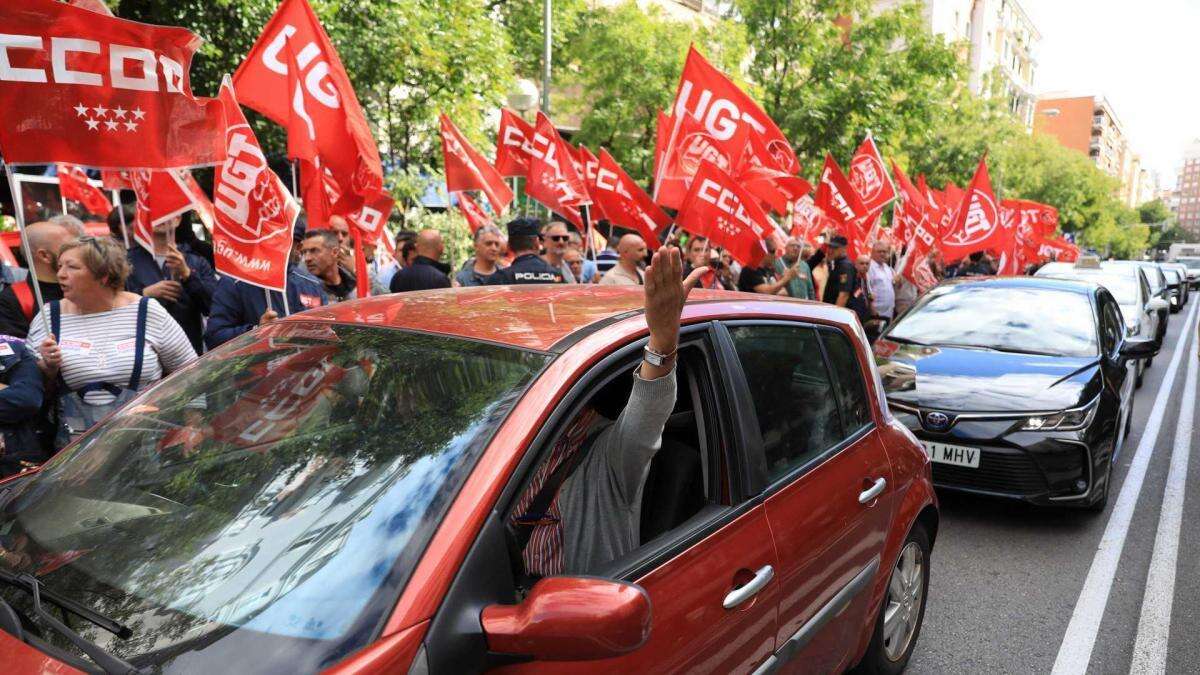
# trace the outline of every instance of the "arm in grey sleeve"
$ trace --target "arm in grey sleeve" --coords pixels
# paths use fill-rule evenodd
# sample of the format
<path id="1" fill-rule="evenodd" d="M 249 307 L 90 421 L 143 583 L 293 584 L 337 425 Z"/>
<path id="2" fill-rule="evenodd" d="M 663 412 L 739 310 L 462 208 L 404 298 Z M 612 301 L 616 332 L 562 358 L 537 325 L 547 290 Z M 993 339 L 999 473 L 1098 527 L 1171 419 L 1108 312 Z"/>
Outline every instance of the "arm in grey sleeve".
<path id="1" fill-rule="evenodd" d="M 663 431 L 676 402 L 677 392 L 676 367 L 672 369 L 668 374 L 655 380 L 643 380 L 635 370 L 633 385 L 629 401 L 613 426 L 604 435 L 603 448 L 615 482 L 625 503 L 631 502 L 650 462 L 661 445 Z"/>

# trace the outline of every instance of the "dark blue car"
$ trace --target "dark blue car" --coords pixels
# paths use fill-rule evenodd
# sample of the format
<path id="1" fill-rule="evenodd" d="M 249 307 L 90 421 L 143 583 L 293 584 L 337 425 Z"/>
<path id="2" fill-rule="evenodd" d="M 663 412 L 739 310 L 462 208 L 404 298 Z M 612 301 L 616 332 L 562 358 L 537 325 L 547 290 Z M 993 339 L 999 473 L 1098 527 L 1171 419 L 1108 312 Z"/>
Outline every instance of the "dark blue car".
<path id="1" fill-rule="evenodd" d="M 917 435 L 932 459 L 935 486 L 979 494 L 1015 498 L 1037 504 L 1103 508 L 1107 500 L 1111 467 L 1128 432 L 1132 410 L 1136 362 L 1158 352 L 1153 336 L 1128 336 L 1119 305 L 1107 289 L 1094 283 L 1033 277 L 991 278 L 949 280 L 928 292 L 881 337 L 875 348 L 891 411 Z"/>

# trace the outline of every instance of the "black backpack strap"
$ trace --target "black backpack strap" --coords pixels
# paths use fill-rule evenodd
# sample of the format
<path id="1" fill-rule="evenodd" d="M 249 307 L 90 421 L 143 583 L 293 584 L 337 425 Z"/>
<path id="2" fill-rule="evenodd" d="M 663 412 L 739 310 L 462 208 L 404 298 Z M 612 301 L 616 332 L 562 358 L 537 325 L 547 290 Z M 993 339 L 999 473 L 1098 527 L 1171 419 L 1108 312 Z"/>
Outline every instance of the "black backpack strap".
<path id="1" fill-rule="evenodd" d="M 150 298 L 142 297 L 139 302 L 136 329 L 136 347 L 134 364 L 129 383 L 129 389 L 137 391 L 140 381 L 143 367 L 148 309 Z"/>
<path id="2" fill-rule="evenodd" d="M 51 324 L 51 331 L 56 341 L 60 343 L 62 338 L 61 331 L 61 310 L 60 301 L 54 300 L 49 303 Z"/>

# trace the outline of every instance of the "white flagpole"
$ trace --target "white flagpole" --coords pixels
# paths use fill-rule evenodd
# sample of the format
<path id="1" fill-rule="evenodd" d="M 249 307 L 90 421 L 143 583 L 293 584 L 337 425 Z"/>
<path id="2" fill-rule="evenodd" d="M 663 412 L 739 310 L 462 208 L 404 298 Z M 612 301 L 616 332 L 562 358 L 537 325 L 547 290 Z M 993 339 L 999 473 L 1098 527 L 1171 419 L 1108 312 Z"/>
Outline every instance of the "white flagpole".
<path id="1" fill-rule="evenodd" d="M 44 330 L 47 336 L 51 336 L 51 327 L 46 312 L 42 311 L 45 305 L 39 281 L 37 277 L 34 260 L 26 231 L 23 204 L 18 191 L 18 186 L 11 165 L 5 161 L 4 166 L 9 184 L 14 208 L 14 214 L 18 227 L 23 251 L 28 267 L 28 272 L 38 305 L 38 310 L 42 320 Z M 59 336 L 53 336 L 56 340 Z"/>
<path id="2" fill-rule="evenodd" d="M 284 316 L 290 316 L 290 310 L 287 292 L 287 280 L 285 276 L 285 285 L 284 290 L 281 294 L 284 312 Z"/>
<path id="3" fill-rule="evenodd" d="M 266 310 L 264 312 L 273 310 L 272 303 L 272 299 L 270 295 L 270 289 L 264 288 L 264 294 L 266 302 Z"/>
<path id="4" fill-rule="evenodd" d="M 125 248 L 128 251 L 131 247 L 129 238 L 128 229 L 124 213 L 123 204 L 120 199 L 118 191 L 118 200 L 117 207 Z"/>
<path id="5" fill-rule="evenodd" d="M 289 164 L 291 172 L 291 182 L 293 199 L 294 198 L 298 200 L 299 198 L 297 175 L 296 164 L 296 160 L 290 160 Z"/>

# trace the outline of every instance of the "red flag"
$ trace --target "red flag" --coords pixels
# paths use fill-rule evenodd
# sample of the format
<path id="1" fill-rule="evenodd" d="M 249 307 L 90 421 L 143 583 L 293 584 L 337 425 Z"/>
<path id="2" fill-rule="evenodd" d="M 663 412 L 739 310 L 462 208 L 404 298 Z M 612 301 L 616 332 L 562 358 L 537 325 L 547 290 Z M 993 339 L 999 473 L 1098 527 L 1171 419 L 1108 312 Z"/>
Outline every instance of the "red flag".
<path id="1" fill-rule="evenodd" d="M 859 198 L 869 211 L 880 211 L 898 195 L 894 184 L 888 174 L 881 155 L 872 136 L 868 135 L 856 152 L 851 162 L 849 174 L 849 180 Z"/>
<path id="2" fill-rule="evenodd" d="M 90 183 L 85 171 L 80 167 L 73 165 L 58 163 L 57 170 L 61 194 L 65 199 L 79 203 L 90 213 L 95 216 L 106 217 L 114 207 L 109 197 L 105 195 L 103 191 Z"/>
<path id="3" fill-rule="evenodd" d="M 943 199 L 941 201 L 944 207 L 952 211 L 957 211 L 965 195 L 964 191 L 952 182 L 948 182 L 942 192 Z"/>
<path id="4" fill-rule="evenodd" d="M 387 242 L 385 225 L 396 202 L 389 192 L 381 191 L 375 194 L 366 196 L 360 208 L 345 215 L 347 221 L 362 233 L 364 243 L 371 244 L 377 244 L 382 239 Z"/>
<path id="5" fill-rule="evenodd" d="M 562 216 L 582 230 L 583 222 L 579 205 L 589 203 L 584 177 L 577 172 L 570 147 L 561 138 L 551 122 L 544 114 L 539 112 L 531 144 L 533 153 L 526 193 Z"/>
<path id="6" fill-rule="evenodd" d="M 748 170 L 738 175 L 738 180 L 746 189 L 770 209 L 781 215 L 786 215 L 796 202 L 811 192 L 811 184 L 799 177 L 786 174 L 776 170 L 763 167 Z"/>
<path id="7" fill-rule="evenodd" d="M 726 173 L 712 164 L 703 163 L 696 174 L 683 207 L 676 220 L 678 227 L 699 236 L 708 238 L 716 245 L 724 248 L 741 264 L 753 267 L 760 265 L 765 251 L 763 241 L 774 233 L 774 227 L 767 216 L 755 202 L 755 198 Z"/>
<path id="8" fill-rule="evenodd" d="M 998 205 L 992 190 L 985 159 L 981 160 L 974 177 L 966 192 L 948 231 L 942 235 L 941 250 L 947 262 L 953 263 L 972 253 L 989 249 L 1004 250 L 1011 236 L 1001 225 Z"/>
<path id="9" fill-rule="evenodd" d="M 893 235 L 899 244 L 907 244 L 910 238 L 915 232 L 915 223 L 923 218 L 931 218 L 931 207 L 920 189 L 912 184 L 910 180 L 896 164 L 892 162 L 892 170 L 898 184 L 900 200 L 893 209 Z"/>
<path id="10" fill-rule="evenodd" d="M 442 145 L 447 188 L 451 192 L 474 190 L 482 191 L 496 213 L 502 214 L 513 199 L 513 193 L 500 174 L 478 151 L 474 149 L 446 115 L 440 115 Z"/>
<path id="11" fill-rule="evenodd" d="M 256 286 L 285 291 L 289 256 L 293 244 L 292 233 L 300 208 L 277 175 L 269 168 L 264 154 L 237 102 L 231 81 L 226 77 L 219 94 L 229 125 L 226 132 L 227 160 L 215 170 L 214 185 L 215 226 L 213 230 L 214 260 L 217 272 Z"/>
<path id="12" fill-rule="evenodd" d="M 101 177 L 102 187 L 107 190 L 129 190 L 133 189 L 132 176 L 130 171 L 101 170 Z"/>
<path id="13" fill-rule="evenodd" d="M 294 122 L 304 120 L 304 132 L 310 131 L 321 165 L 330 171 L 338 184 L 341 203 L 335 205 L 336 213 L 353 213 L 364 201 L 384 193 L 382 169 L 377 147 L 350 80 L 336 50 L 306 0 L 283 0 L 234 76 L 241 103 L 289 129 L 289 137 L 301 131 Z M 289 81 L 289 72 L 295 70 L 293 78 L 303 86 L 293 87 Z"/>
<path id="14" fill-rule="evenodd" d="M 112 12 L 102 0 L 67 0 L 67 3 L 87 10 L 109 16 L 113 16 Z"/>
<path id="15" fill-rule="evenodd" d="M 608 219 L 604 206 L 596 199 L 594 192 L 600 164 L 599 159 L 589 150 L 585 146 L 581 145 L 575 148 L 574 157 L 577 161 L 577 167 L 583 177 L 585 185 L 591 204 L 591 218 L 592 222 L 602 219 Z"/>
<path id="16" fill-rule="evenodd" d="M 517 176 L 524 177 L 529 174 L 529 163 L 532 157 L 531 140 L 534 132 L 532 126 L 518 115 L 506 109 L 502 109 L 497 139 L 496 168 L 501 175 L 507 177 Z"/>
<path id="17" fill-rule="evenodd" d="M 1050 237 L 1057 231 L 1059 220 L 1058 211 L 1054 207 L 1032 201 L 1024 200 L 1007 199 L 1001 201 L 1002 218 L 1007 211 L 1020 224 L 1026 225 L 1043 237 Z"/>
<path id="18" fill-rule="evenodd" d="M 592 183 L 591 193 L 611 224 L 638 232 L 652 251 L 659 247 L 658 233 L 670 225 L 671 219 L 616 162 L 606 150 L 601 148 L 595 180 Z"/>
<path id="19" fill-rule="evenodd" d="M 52 0 L 7 0 L 0 4 L 0 28 L 5 34 L 0 51 L 0 153 L 11 163 L 65 163 L 104 168 L 135 168 L 156 169 L 214 164 L 222 160 L 224 119 L 219 101 L 192 97 L 189 78 L 190 60 L 202 41 L 187 29 L 155 26 L 120 19 Z"/>
<path id="20" fill-rule="evenodd" d="M 1063 262 L 1076 262 L 1080 253 L 1077 246 L 1063 238 L 1057 237 L 1040 240 L 1039 244 L 1038 255 L 1048 259 Z"/>
<path id="21" fill-rule="evenodd" d="M 775 124 L 754 101 L 725 75 L 713 66 L 693 47 L 689 52 L 670 114 L 671 129 L 664 146 L 664 160 L 656 171 L 654 199 L 658 203 L 675 208 L 674 199 L 696 170 L 704 154 L 714 152 L 728 156 L 735 164 L 740 157 L 745 138 L 758 135 L 772 157 L 774 165 L 788 174 L 796 174 L 801 166 L 788 140 Z M 722 167 L 728 172 L 732 168 Z"/>
<path id="22" fill-rule="evenodd" d="M 153 254 L 153 228 L 163 222 L 192 210 L 212 210 L 212 204 L 187 182 L 192 178 L 185 170 L 167 170 L 165 171 L 131 171 L 132 187 L 137 197 L 137 208 L 133 231 L 133 239 Z M 181 175 L 180 171 L 185 171 L 185 175 Z"/>
<path id="23" fill-rule="evenodd" d="M 819 244 L 818 239 L 826 230 L 837 227 L 836 223 L 823 210 L 816 206 L 811 197 L 806 196 L 796 201 L 793 207 L 791 236 L 807 241 L 815 246 Z"/>
<path id="24" fill-rule="evenodd" d="M 478 204 L 465 193 L 458 193 L 458 204 L 459 208 L 467 222 L 473 237 L 480 227 L 487 226 L 495 226 L 491 218 L 482 210 Z"/>
<path id="25" fill-rule="evenodd" d="M 868 232 L 864 230 L 873 215 L 862 202 L 834 159 L 827 154 L 815 200 L 816 205 L 837 222 L 839 231 L 849 241 L 848 254 L 853 258 L 857 258 L 861 248 L 865 246 Z"/>
<path id="26" fill-rule="evenodd" d="M 666 145 L 673 127 L 673 121 L 668 113 L 664 111 L 658 111 L 656 128 L 654 152 L 653 158 L 654 160 L 654 168 L 655 184 L 660 174 L 660 170 Z"/>
<path id="27" fill-rule="evenodd" d="M 744 128 L 738 127 L 731 138 L 724 139 L 708 130 L 702 121 L 685 114 L 674 118 L 672 134 L 676 141 L 665 146 L 656 183 L 655 202 L 670 208 L 679 209 L 687 195 L 692 178 L 703 162 L 712 163 L 726 173 L 733 174 L 737 169 L 745 150 L 747 135 Z"/>

